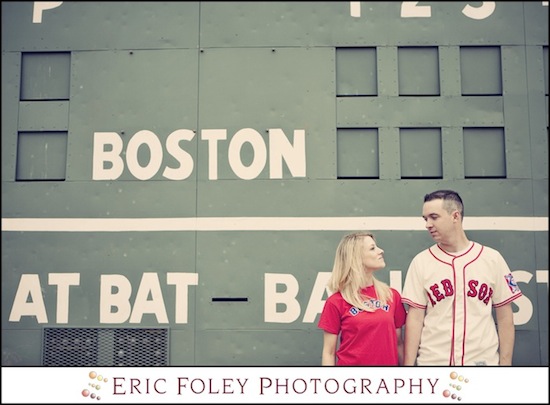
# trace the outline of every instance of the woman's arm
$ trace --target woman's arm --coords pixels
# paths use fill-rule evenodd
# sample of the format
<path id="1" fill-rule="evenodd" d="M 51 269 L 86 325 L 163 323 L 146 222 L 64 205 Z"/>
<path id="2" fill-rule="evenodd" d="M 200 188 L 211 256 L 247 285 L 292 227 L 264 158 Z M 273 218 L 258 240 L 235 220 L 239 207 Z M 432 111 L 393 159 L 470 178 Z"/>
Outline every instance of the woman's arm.
<path id="1" fill-rule="evenodd" d="M 396 328 L 397 341 L 398 359 L 398 365 L 401 366 L 403 365 L 404 345 L 403 337 L 402 328 Z"/>
<path id="2" fill-rule="evenodd" d="M 324 332 L 323 339 L 322 362 L 322 366 L 334 366 L 336 363 L 336 353 L 337 341 L 338 335 L 326 332 Z"/>

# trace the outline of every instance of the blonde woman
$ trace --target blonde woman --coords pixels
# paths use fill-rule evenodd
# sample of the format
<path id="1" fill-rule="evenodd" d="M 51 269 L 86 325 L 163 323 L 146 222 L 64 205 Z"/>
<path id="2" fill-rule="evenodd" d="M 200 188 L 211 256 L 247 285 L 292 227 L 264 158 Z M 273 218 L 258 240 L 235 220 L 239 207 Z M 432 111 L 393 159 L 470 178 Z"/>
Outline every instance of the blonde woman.
<path id="1" fill-rule="evenodd" d="M 332 273 L 327 286 L 332 293 L 326 301 L 317 326 L 324 331 L 322 358 L 322 365 L 330 366 L 334 365 L 343 366 L 361 365 L 372 366 L 397 366 L 402 364 L 403 341 L 401 331 L 406 319 L 406 312 L 399 293 L 384 282 L 376 279 L 374 273 L 385 267 L 384 252 L 376 243 L 374 235 L 368 232 L 356 232 L 344 236 L 337 247 Z"/>

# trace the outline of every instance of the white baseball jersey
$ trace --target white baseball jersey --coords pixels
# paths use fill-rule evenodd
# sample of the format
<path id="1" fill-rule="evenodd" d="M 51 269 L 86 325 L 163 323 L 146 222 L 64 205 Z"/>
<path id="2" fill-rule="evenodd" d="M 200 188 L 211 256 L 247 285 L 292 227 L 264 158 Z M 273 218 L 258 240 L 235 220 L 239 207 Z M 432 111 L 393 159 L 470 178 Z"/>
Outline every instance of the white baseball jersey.
<path id="1" fill-rule="evenodd" d="M 406 277 L 402 294 L 402 301 L 410 306 L 426 310 L 416 365 L 448 366 L 453 365 L 499 365 L 498 336 L 495 321 L 492 315 L 492 309 L 510 303 L 522 295 L 505 260 L 497 250 L 472 242 L 470 247 L 464 252 L 456 256 L 441 249 L 437 244 L 417 254 L 410 264 Z"/>

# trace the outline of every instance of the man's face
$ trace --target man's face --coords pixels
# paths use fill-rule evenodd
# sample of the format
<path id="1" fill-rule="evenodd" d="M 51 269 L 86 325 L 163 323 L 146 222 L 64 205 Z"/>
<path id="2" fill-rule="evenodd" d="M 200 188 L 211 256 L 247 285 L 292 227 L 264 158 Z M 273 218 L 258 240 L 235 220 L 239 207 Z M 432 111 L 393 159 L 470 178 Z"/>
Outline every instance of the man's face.
<path id="1" fill-rule="evenodd" d="M 453 215 L 457 216 L 457 210 L 449 213 L 443 208 L 443 199 L 438 199 L 430 201 L 424 203 L 423 208 L 422 215 L 426 223 L 425 226 L 433 239 L 437 242 L 443 241 L 452 233 L 454 228 L 453 221 Z"/>

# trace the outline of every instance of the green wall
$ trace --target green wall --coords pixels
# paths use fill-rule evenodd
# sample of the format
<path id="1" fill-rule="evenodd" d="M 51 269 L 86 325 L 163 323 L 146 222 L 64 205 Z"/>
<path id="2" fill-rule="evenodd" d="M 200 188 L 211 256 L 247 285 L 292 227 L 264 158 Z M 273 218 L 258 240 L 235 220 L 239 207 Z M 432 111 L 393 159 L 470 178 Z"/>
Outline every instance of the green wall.
<path id="1" fill-rule="evenodd" d="M 389 264 L 378 276 L 400 290 L 411 257 L 433 243 L 423 226 L 421 207 L 423 195 L 438 188 L 455 188 L 465 200 L 465 226 L 471 239 L 501 250 L 525 296 L 514 303 L 516 331 L 514 365 L 548 365 L 548 6 L 540 2 L 475 3 L 439 2 L 411 7 L 406 2 L 68 2 L 40 11 L 40 2 L 2 2 L 2 365 L 40 365 L 54 346 L 61 364 L 83 353 L 81 331 L 96 329 L 108 334 L 95 349 L 103 353 L 98 365 L 119 365 L 129 360 L 112 348 L 110 330 L 142 330 L 145 342 L 148 329 L 167 329 L 164 365 L 320 365 L 322 333 L 315 325 L 326 294 L 323 283 L 331 269 L 337 243 L 346 232 L 361 229 L 373 230 Z M 45 332 L 71 328 L 70 342 L 46 342 Z M 138 360 L 158 347 L 145 344 L 136 349 Z"/>

